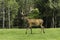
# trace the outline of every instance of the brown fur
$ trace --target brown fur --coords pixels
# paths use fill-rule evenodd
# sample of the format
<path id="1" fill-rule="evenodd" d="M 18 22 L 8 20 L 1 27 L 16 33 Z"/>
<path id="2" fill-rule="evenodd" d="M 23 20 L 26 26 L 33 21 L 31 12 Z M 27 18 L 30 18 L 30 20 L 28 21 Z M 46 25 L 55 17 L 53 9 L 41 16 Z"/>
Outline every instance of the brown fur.
<path id="1" fill-rule="evenodd" d="M 32 33 L 32 26 L 40 26 L 42 30 L 43 33 L 45 33 L 44 30 L 43 22 L 45 22 L 41 19 L 26 19 L 29 25 L 29 26 L 26 31 L 26 34 L 29 27 L 30 29 L 31 27 L 31 35 Z"/>
<path id="2" fill-rule="evenodd" d="M 43 24 L 43 20 L 41 19 L 27 19 L 28 23 L 32 26 L 34 24 L 38 26 L 39 25 Z"/>

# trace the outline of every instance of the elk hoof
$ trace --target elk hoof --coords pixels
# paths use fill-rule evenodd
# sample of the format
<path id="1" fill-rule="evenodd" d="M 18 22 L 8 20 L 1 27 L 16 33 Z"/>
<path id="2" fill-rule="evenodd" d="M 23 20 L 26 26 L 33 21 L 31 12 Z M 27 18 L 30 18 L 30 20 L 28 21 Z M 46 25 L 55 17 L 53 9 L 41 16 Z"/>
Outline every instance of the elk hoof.
<path id="1" fill-rule="evenodd" d="M 43 33 L 45 33 L 44 31 Z"/>
<path id="2" fill-rule="evenodd" d="M 27 33 L 28 32 L 24 33 L 27 34 Z"/>

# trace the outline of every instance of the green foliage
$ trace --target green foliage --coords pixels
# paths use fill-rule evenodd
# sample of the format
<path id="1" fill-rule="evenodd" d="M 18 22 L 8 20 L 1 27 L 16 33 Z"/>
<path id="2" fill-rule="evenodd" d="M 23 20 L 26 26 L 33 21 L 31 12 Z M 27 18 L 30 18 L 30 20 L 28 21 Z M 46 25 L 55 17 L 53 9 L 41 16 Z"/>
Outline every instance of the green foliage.
<path id="1" fill-rule="evenodd" d="M 31 18 L 39 18 L 40 17 L 39 14 L 39 10 L 36 8 L 32 10 L 31 13 L 29 13 L 28 17 Z"/>
<path id="2" fill-rule="evenodd" d="M 18 8 L 19 8 L 19 6 L 18 3 L 16 2 L 16 0 L 5 0 L 5 3 L 6 5 L 5 5 L 6 11 L 7 13 L 6 14 L 8 14 L 8 11 L 10 10 L 10 18 L 11 20 L 10 20 L 11 25 L 13 25 L 13 22 L 16 17 L 18 15 Z M 8 9 L 10 9 L 8 10 Z"/>
<path id="3" fill-rule="evenodd" d="M 19 6 L 15 0 L 11 0 L 9 1 L 8 2 L 8 7 L 10 7 L 12 17 L 11 15 L 11 17 L 14 18 L 15 18 L 15 17 L 17 14 Z"/>

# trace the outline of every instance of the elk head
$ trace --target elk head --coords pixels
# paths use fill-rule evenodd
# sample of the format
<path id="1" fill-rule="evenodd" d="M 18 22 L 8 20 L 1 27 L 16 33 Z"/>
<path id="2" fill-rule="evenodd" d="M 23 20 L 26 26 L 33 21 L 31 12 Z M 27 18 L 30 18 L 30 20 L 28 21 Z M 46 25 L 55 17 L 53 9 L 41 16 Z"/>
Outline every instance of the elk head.
<path id="1" fill-rule="evenodd" d="M 21 12 L 22 18 L 22 19 L 26 20 L 28 18 L 26 14 L 25 15 L 23 11 Z"/>

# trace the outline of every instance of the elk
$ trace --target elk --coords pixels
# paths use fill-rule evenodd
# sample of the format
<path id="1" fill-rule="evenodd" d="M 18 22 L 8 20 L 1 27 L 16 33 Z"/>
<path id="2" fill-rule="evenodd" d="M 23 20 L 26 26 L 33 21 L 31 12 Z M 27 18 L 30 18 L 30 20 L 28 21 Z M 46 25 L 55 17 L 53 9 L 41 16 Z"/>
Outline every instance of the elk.
<path id="1" fill-rule="evenodd" d="M 22 13 L 23 19 L 26 20 L 26 21 L 28 24 L 29 25 L 26 29 L 26 33 L 27 35 L 27 31 L 29 27 L 31 29 L 31 33 L 32 35 L 32 28 L 34 25 L 39 26 L 41 27 L 41 31 L 44 33 L 45 33 L 43 23 L 44 23 L 43 19 L 33 19 L 29 18 Z"/>

